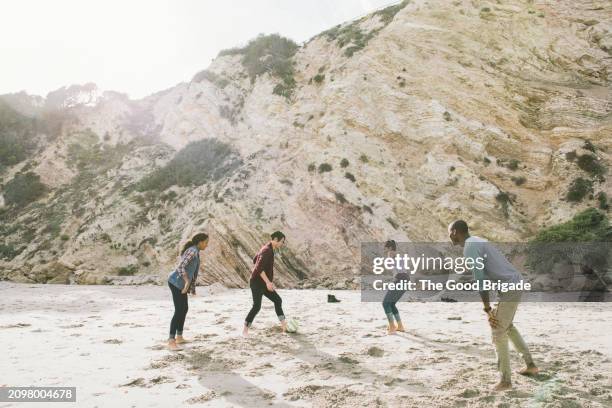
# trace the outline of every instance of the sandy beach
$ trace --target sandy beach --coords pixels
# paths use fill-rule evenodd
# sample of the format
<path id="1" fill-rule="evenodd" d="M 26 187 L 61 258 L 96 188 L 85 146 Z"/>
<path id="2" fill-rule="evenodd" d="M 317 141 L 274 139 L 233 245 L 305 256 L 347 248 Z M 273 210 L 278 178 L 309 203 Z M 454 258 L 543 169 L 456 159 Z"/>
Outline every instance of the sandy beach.
<path id="1" fill-rule="evenodd" d="M 479 303 L 436 303 L 402 302 L 398 305 L 408 332 L 390 336 L 385 333 L 385 318 L 380 303 L 361 303 L 359 291 L 279 290 L 287 316 L 300 319 L 299 334 L 281 334 L 270 302 L 265 300 L 248 339 L 238 335 L 252 300 L 247 290 L 199 290 L 198 296 L 191 298 L 184 336 L 193 340 L 182 352 L 169 352 L 164 347 L 172 310 L 170 291 L 166 286 L 87 286 L 31 285 L 0 282 L 0 342 L 6 347 L 0 358 L 1 386 L 77 386 L 77 403 L 56 403 L 52 406 L 107 407 L 166 407 L 183 406 L 232 407 L 452 407 L 612 407 L 612 343 L 610 339 L 612 307 L 609 303 L 525 303 L 520 306 L 515 321 L 543 372 L 533 379 L 514 374 L 514 390 L 497 393 L 490 391 L 498 379 L 490 333 Z M 36 403 L 0 403 L 0 407 L 41 407 Z M 512 351 L 512 370 L 523 368 L 518 354 Z M 327 293 L 334 293 L 342 303 L 326 304 Z"/>

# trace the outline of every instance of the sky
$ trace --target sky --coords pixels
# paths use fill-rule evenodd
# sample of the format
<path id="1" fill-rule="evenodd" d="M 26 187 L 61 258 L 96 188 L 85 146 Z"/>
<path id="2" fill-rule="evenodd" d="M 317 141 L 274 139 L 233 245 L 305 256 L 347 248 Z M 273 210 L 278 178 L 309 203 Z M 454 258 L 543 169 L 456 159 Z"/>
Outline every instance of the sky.
<path id="1" fill-rule="evenodd" d="M 126 93 L 132 98 L 139 98 L 189 80 L 199 71 L 205 69 L 220 50 L 243 45 L 260 33 L 278 33 L 300 43 L 331 27 L 397 1 L 388 0 L 121 0 L 20 0 L 3 3 L 0 15 L 0 94 L 23 91 L 42 96 L 63 86 L 95 82 L 101 90 L 113 90 Z"/>

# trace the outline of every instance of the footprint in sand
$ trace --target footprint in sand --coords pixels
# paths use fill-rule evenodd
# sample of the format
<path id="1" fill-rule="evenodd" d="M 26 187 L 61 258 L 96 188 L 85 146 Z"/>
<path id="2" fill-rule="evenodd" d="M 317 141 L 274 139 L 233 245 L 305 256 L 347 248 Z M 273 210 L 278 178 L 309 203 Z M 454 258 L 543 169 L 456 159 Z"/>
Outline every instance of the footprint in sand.
<path id="1" fill-rule="evenodd" d="M 200 341 L 205 340 L 209 338 L 218 336 L 218 334 L 214 333 L 206 333 L 204 334 L 198 334 L 193 337 L 193 340 L 196 341 Z"/>
<path id="2" fill-rule="evenodd" d="M 549 373 L 545 372 L 540 372 L 540 373 L 533 375 L 525 376 L 527 377 L 535 380 L 541 382 L 548 381 L 552 379 L 553 377 L 553 375 Z"/>
<path id="3" fill-rule="evenodd" d="M 77 328 L 82 327 L 85 325 L 81 324 L 72 324 L 70 325 L 60 326 L 60 328 L 64 329 Z"/>
<path id="4" fill-rule="evenodd" d="M 521 399 L 528 398 L 532 397 L 532 394 L 528 392 L 520 390 L 512 389 L 514 390 L 507 391 L 506 395 L 512 398 L 516 398 Z"/>
<path id="5" fill-rule="evenodd" d="M 345 364 L 354 365 L 359 364 L 359 361 L 356 360 L 352 358 L 349 355 L 345 354 L 344 354 L 339 357 L 338 356 L 338 361 Z M 331 363 L 327 363 L 324 365 L 331 365 Z"/>
<path id="6" fill-rule="evenodd" d="M 170 354 L 159 360 L 153 361 L 148 368 L 149 369 L 158 369 L 166 367 L 175 362 L 183 361 L 186 357 L 182 354 Z"/>
<path id="7" fill-rule="evenodd" d="M 151 379 L 147 381 L 142 377 L 137 378 L 124 384 L 119 385 L 119 387 L 133 387 L 150 388 L 155 385 L 174 382 L 172 378 L 165 376 L 159 376 Z"/>
<path id="8" fill-rule="evenodd" d="M 365 354 L 366 354 L 372 357 L 382 357 L 384 354 L 384 350 L 381 349 L 375 346 L 371 347 L 370 347 Z"/>
<path id="9" fill-rule="evenodd" d="M 0 329 L 21 328 L 26 327 L 30 327 L 31 325 L 32 324 L 22 323 L 15 323 L 17 324 L 12 324 L 1 326 L 0 325 Z"/>
<path id="10" fill-rule="evenodd" d="M 119 387 L 145 387 L 145 379 L 141 377 L 136 379 L 135 379 L 125 384 L 120 385 Z"/>
<path id="11" fill-rule="evenodd" d="M 184 402 L 188 404 L 198 404 L 213 400 L 213 399 L 217 398 L 217 394 L 216 392 L 212 390 L 208 392 L 195 397 L 190 398 Z"/>
<path id="12" fill-rule="evenodd" d="M 153 385 L 161 384 L 166 383 L 170 383 L 175 382 L 172 378 L 165 376 L 159 376 L 150 380 L 149 383 Z"/>

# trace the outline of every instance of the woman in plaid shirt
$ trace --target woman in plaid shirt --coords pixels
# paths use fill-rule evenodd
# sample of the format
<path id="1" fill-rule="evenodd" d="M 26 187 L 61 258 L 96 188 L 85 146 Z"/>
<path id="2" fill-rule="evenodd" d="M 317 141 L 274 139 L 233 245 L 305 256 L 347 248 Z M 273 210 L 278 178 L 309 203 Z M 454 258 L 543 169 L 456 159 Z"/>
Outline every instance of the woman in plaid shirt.
<path id="1" fill-rule="evenodd" d="M 187 293 L 195 294 L 196 281 L 200 264 L 199 253 L 207 247 L 208 243 L 208 235 L 203 233 L 198 233 L 188 242 L 183 247 L 181 254 L 181 261 L 175 270 L 170 273 L 168 280 L 168 284 L 171 291 L 175 309 L 170 326 L 170 333 L 168 343 L 168 348 L 175 351 L 181 348 L 177 345 L 188 342 L 182 337 L 183 328 L 188 308 L 188 298 Z"/>

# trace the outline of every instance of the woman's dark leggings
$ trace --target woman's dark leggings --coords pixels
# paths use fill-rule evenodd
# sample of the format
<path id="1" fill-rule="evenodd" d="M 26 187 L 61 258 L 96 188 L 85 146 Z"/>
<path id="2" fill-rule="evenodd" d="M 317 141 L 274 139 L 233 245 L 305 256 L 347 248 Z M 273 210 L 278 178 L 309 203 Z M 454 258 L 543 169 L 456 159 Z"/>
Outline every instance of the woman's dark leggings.
<path id="1" fill-rule="evenodd" d="M 252 293 L 253 301 L 253 305 L 246 318 L 245 325 L 250 326 L 261 307 L 262 296 L 264 296 L 271 300 L 274 304 L 276 313 L 280 321 L 283 321 L 285 318 L 282 307 L 282 300 L 276 291 L 268 291 L 265 282 L 261 279 L 250 279 L 250 286 Z"/>
<path id="2" fill-rule="evenodd" d="M 175 309 L 174 314 L 171 321 L 170 328 L 170 333 L 169 338 L 174 339 L 176 335 L 182 336 L 183 328 L 187 312 L 188 312 L 188 294 L 182 294 L 180 289 L 169 282 L 168 283 L 171 291 Z"/>

